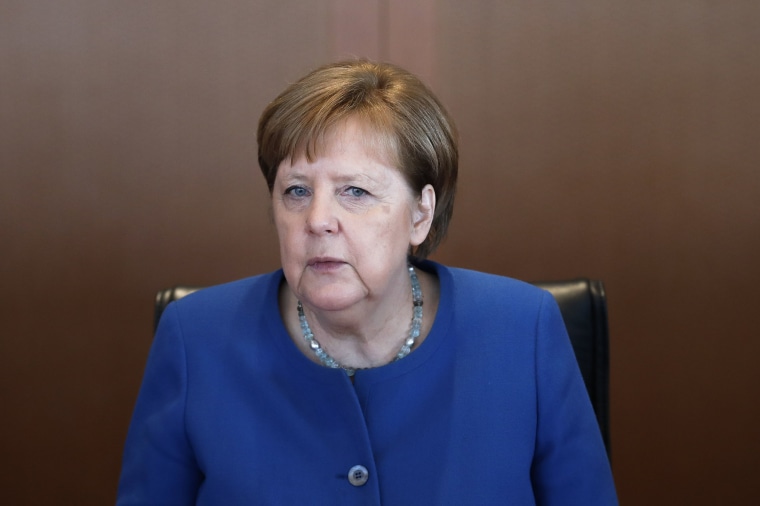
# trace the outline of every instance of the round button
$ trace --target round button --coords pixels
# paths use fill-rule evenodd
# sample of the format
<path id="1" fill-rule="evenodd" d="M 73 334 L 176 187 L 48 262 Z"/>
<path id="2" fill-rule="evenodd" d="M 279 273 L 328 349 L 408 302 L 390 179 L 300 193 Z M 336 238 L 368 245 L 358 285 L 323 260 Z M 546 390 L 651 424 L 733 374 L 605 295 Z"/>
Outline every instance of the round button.
<path id="1" fill-rule="evenodd" d="M 367 482 L 368 478 L 368 473 L 367 469 L 363 466 L 359 465 L 355 465 L 350 469 L 348 473 L 348 477 L 349 481 L 352 485 L 357 487 L 362 486 Z"/>

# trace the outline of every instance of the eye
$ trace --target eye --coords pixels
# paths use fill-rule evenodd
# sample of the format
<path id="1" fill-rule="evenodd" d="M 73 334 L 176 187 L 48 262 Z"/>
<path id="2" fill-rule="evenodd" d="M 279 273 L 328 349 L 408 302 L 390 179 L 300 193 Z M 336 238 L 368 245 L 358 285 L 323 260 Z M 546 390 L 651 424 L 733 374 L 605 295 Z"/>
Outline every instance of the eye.
<path id="1" fill-rule="evenodd" d="M 308 190 L 302 186 L 295 185 L 288 187 L 285 191 L 285 195 L 294 197 L 299 198 L 308 196 Z"/>
<path id="2" fill-rule="evenodd" d="M 363 189 L 358 187 L 352 186 L 347 189 L 347 193 L 352 197 L 356 197 L 356 198 L 364 196 L 368 194 L 368 192 L 367 191 Z"/>

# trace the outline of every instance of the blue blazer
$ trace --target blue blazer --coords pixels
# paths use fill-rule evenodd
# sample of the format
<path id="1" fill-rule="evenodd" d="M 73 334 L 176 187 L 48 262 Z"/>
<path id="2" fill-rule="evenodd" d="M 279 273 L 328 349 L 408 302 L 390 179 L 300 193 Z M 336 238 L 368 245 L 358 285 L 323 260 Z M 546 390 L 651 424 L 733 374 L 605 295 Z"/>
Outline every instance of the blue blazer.
<path id="1" fill-rule="evenodd" d="M 353 384 L 342 370 L 329 369 L 313 363 L 299 351 L 289 337 L 279 314 L 277 293 L 284 275 L 279 271 L 203 290 L 170 305 L 163 315 L 150 354 L 125 447 L 117 504 L 122 505 L 458 505 L 617 505 L 610 467 L 598 428 L 559 310 L 550 294 L 512 279 L 423 262 L 419 267 L 435 273 L 440 278 L 441 296 L 436 320 L 426 340 L 406 358 L 379 368 L 358 371 Z"/>

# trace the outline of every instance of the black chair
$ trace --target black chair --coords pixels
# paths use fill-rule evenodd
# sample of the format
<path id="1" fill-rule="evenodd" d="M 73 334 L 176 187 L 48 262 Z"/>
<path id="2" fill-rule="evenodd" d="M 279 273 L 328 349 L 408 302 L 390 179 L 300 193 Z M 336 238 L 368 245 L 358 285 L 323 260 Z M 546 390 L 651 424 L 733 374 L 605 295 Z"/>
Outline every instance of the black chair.
<path id="1" fill-rule="evenodd" d="M 559 306 L 587 389 L 596 415 L 608 455 L 610 454 L 609 419 L 609 342 L 606 295 L 602 281 L 581 278 L 567 281 L 547 282 L 535 283 L 535 285 L 548 291 L 553 295 Z M 199 289 L 198 287 L 176 286 L 158 292 L 155 300 L 154 326 L 157 326 L 163 311 L 170 302 L 177 300 Z"/>
<path id="2" fill-rule="evenodd" d="M 542 282 L 533 284 L 550 292 L 558 303 L 566 327 L 596 416 L 608 455 L 610 456 L 609 392 L 609 338 L 606 293 L 602 281 L 581 278 L 573 280 L 552 282 Z"/>

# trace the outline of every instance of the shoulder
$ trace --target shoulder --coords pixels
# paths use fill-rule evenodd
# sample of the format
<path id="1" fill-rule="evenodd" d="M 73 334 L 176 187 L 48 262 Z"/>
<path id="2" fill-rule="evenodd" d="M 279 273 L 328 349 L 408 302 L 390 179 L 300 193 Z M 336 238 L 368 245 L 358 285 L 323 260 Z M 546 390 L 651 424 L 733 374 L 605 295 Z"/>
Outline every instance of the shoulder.
<path id="1" fill-rule="evenodd" d="M 225 304 L 244 298 L 253 297 L 263 297 L 273 284 L 278 285 L 281 279 L 282 273 L 281 269 L 268 273 L 244 278 L 221 284 L 203 288 L 190 294 L 178 301 L 181 304 L 189 307 L 194 306 Z"/>
<path id="2" fill-rule="evenodd" d="M 272 290 L 276 291 L 282 278 L 282 271 L 278 270 L 268 273 L 249 277 L 221 284 L 203 288 L 181 299 L 177 302 L 188 310 L 208 310 L 225 308 L 229 309 L 241 304 L 253 301 L 263 302 Z"/>
<path id="3" fill-rule="evenodd" d="M 282 278 L 282 270 L 250 277 L 201 289 L 171 303 L 165 312 L 176 316 L 184 328 L 197 327 L 203 328 L 214 327 L 220 330 L 241 321 L 251 322 L 252 308 L 263 310 L 267 314 L 270 305 L 276 309 L 276 294 Z"/>
<path id="4" fill-rule="evenodd" d="M 442 298 L 454 300 L 458 306 L 463 304 L 468 307 L 477 306 L 491 309 L 508 307 L 515 308 L 523 311 L 529 308 L 537 308 L 543 304 L 547 296 L 552 299 L 548 292 L 529 283 L 509 277 L 456 267 L 450 267 L 430 261 L 419 264 L 421 268 L 434 272 L 440 280 Z"/>

